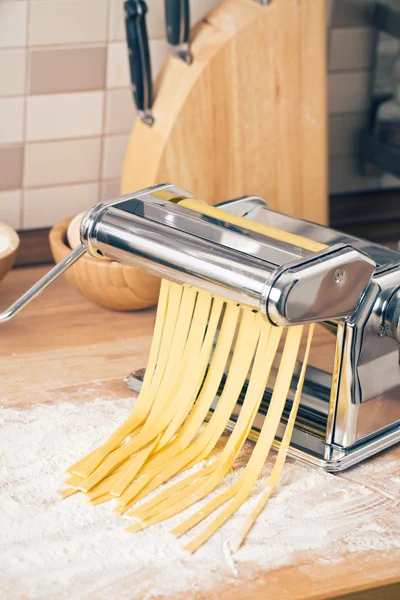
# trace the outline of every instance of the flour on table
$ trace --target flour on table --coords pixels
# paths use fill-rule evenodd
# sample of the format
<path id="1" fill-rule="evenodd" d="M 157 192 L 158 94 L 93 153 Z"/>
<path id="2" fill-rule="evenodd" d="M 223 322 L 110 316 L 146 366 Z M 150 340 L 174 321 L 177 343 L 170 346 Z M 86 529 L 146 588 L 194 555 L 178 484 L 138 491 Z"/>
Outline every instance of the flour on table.
<path id="1" fill-rule="evenodd" d="M 244 546 L 233 557 L 227 554 L 227 543 L 254 505 L 271 468 L 271 463 L 267 464 L 254 494 L 211 540 L 192 557 L 180 549 L 180 542 L 166 532 L 194 511 L 195 506 L 170 520 L 136 534 L 128 534 L 123 529 L 131 520 L 113 515 L 111 503 L 90 507 L 79 494 L 63 500 L 56 494 L 63 480 L 64 469 L 109 437 L 110 433 L 125 420 L 132 408 L 132 401 L 96 399 L 82 404 L 64 403 L 35 405 L 28 410 L 0 409 L 0 598 L 10 600 L 18 598 L 56 600 L 99 599 L 117 597 L 121 600 L 150 599 L 207 590 L 222 585 L 234 586 L 251 574 L 251 570 L 270 569 L 295 563 L 299 556 L 311 553 L 313 561 L 340 561 L 339 552 L 361 552 L 400 549 L 400 526 L 396 509 L 400 493 L 400 478 L 393 461 L 375 458 L 339 476 L 329 474 L 298 462 L 288 460 L 280 486 L 251 531 Z M 238 478 L 252 448 L 249 443 L 235 469 L 225 480 L 222 489 Z"/>

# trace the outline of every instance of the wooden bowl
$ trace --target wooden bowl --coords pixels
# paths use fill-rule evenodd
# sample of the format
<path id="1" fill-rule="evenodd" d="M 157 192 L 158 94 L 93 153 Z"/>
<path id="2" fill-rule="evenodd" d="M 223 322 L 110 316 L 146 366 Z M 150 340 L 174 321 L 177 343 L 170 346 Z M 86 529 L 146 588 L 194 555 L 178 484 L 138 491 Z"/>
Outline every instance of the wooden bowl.
<path id="1" fill-rule="evenodd" d="M 100 306 L 119 311 L 127 311 L 138 310 L 153 306 L 157 302 L 160 284 L 160 280 L 137 268 L 108 260 L 96 259 L 86 254 L 81 257 L 64 275 L 67 281 L 87 298 Z M 67 242 L 67 231 L 71 218 L 57 224 L 51 229 L 49 238 L 51 250 L 56 264 L 64 258 L 72 251 Z"/>
<path id="2" fill-rule="evenodd" d="M 0 222 L 0 281 L 4 278 L 13 265 L 17 254 L 20 241 L 18 235 L 12 227 Z"/>

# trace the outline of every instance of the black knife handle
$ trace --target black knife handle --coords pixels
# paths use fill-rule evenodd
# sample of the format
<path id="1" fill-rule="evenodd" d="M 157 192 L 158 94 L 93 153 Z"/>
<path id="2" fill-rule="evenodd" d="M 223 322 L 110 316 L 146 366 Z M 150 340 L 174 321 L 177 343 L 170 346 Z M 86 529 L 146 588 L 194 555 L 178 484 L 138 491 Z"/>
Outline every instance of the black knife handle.
<path id="1" fill-rule="evenodd" d="M 174 46 L 189 42 L 190 32 L 190 15 L 189 0 L 165 0 L 165 9 L 166 21 L 167 37 L 168 43 Z"/>
<path id="2" fill-rule="evenodd" d="M 153 101 L 152 76 L 146 21 L 147 6 L 145 0 L 128 0 L 124 3 L 125 15 L 126 35 L 129 54 L 129 63 L 133 95 L 137 109 L 142 120 L 150 125 L 154 122 L 151 113 Z"/>
<path id="3" fill-rule="evenodd" d="M 192 59 L 189 46 L 190 36 L 190 13 L 189 0 L 165 0 L 166 27 L 167 33 L 167 40 L 170 45 L 174 46 L 176 55 L 187 63 L 191 65 Z"/>

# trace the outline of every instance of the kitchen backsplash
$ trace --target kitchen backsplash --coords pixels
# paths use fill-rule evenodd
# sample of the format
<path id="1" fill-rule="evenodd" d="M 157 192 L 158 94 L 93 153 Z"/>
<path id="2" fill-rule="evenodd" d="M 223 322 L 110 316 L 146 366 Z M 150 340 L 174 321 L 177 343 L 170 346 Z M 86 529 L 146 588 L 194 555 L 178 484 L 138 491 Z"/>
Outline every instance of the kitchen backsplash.
<path id="1" fill-rule="evenodd" d="M 19 229 L 42 228 L 118 194 L 121 168 L 129 133 L 136 116 L 130 90 L 124 27 L 122 0 L 0 0 L 0 219 Z M 365 121 L 373 56 L 374 33 L 371 24 L 371 8 L 374 0 L 327 0 L 328 54 L 330 190 L 333 194 L 351 191 L 397 186 L 400 182 L 387 174 L 378 178 L 364 178 L 358 171 L 356 138 Z M 168 53 L 164 30 L 164 0 L 149 0 L 148 25 L 153 74 L 157 75 Z M 220 0 L 191 0 L 192 22 L 199 19 Z"/>

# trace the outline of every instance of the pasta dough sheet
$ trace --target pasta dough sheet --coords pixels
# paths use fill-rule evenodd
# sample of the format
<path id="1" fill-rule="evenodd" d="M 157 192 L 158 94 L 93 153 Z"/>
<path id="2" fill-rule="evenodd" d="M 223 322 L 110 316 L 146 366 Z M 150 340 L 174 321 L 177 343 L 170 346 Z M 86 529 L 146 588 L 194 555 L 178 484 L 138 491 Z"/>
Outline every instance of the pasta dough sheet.
<path id="1" fill-rule="evenodd" d="M 177 536 L 183 536 L 208 516 L 220 509 L 204 529 L 183 547 L 190 552 L 197 550 L 228 519 L 232 516 L 251 493 L 270 450 L 283 414 L 304 330 L 303 326 L 292 327 L 286 330 L 272 326 L 257 312 L 246 306 L 231 302 L 190 286 L 162 281 L 152 343 L 147 367 L 141 391 L 131 415 L 106 442 L 70 467 L 61 495 L 65 498 L 79 491 L 93 505 L 115 500 L 117 514 L 127 513 L 136 520 L 126 529 L 132 533 L 167 519 L 196 504 L 217 488 L 234 464 L 250 431 L 264 395 L 281 337 L 286 334 L 282 356 L 270 403 L 261 432 L 246 468 L 237 482 L 196 511 L 171 532 Z M 237 550 L 277 485 L 284 465 L 299 406 L 314 327 L 309 326 L 306 349 L 294 399 L 278 454 L 266 488 L 230 546 L 232 551 Z M 255 230 L 318 252 L 323 246 L 296 236 L 286 239 L 284 232 L 237 217 L 194 200 L 185 200 L 182 205 Z M 187 476 L 136 506 L 139 501 L 178 474 L 207 459 L 206 466 Z M 242 406 L 232 432 L 222 449 L 216 450 L 234 409 L 240 399 Z M 219 400 L 211 416 L 207 419 L 218 392 Z M 241 394 L 247 380 L 246 393 Z"/>

